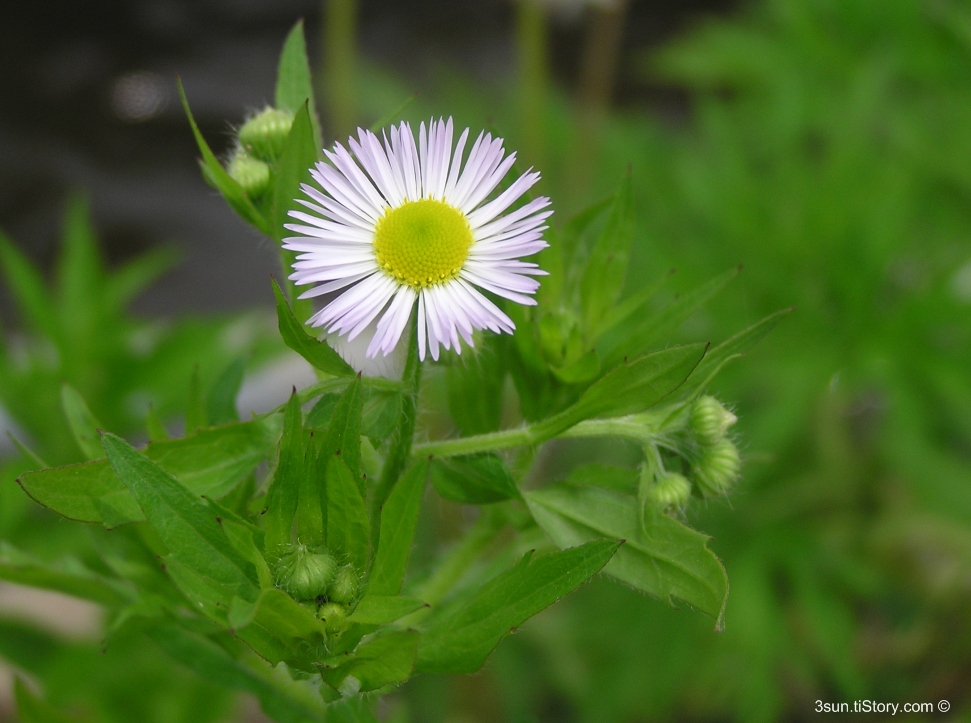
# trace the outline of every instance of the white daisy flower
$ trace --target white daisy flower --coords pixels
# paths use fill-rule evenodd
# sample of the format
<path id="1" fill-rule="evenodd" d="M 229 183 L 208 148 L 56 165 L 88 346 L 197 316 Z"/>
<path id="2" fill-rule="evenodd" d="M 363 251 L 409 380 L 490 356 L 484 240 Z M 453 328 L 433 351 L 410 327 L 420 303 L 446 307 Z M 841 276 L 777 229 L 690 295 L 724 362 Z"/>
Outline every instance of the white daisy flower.
<path id="1" fill-rule="evenodd" d="M 296 199 L 311 212 L 290 211 L 288 216 L 303 223 L 286 224 L 287 229 L 303 235 L 284 239 L 284 247 L 298 253 L 291 279 L 298 285 L 315 284 L 301 299 L 342 291 L 307 322 L 353 340 L 377 319 L 376 331 L 367 349 L 367 356 L 388 355 L 398 344 L 417 301 L 419 356 L 424 361 L 427 348 L 436 361 L 442 347 L 461 353 L 460 338 L 472 347 L 474 329 L 512 333 L 516 326 L 481 290 L 529 306 L 540 283 L 532 277 L 546 274 L 534 263 L 518 260 L 548 247 L 541 234 L 547 227 L 549 199 L 542 196 L 504 214 L 541 176 L 530 170 L 491 200 L 486 201 L 514 164 L 516 153 L 505 154 L 502 139 L 481 132 L 462 164 L 469 130 L 463 131 L 453 149 L 453 119 L 420 124 L 418 143 L 408 123 L 392 126 L 381 142 L 375 134 L 360 128 L 357 139 L 349 138 L 350 153 L 341 143 L 325 154 L 330 163 L 318 162 L 310 172 L 319 189 L 305 183 L 301 188 L 309 200 Z"/>

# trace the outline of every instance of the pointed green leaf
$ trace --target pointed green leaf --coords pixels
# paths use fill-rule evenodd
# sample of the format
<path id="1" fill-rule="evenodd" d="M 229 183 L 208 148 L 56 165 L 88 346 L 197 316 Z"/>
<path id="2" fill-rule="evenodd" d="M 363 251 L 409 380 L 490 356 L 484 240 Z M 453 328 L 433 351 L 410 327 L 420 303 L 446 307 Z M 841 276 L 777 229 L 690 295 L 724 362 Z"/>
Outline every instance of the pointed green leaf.
<path id="1" fill-rule="evenodd" d="M 326 460 L 321 460 L 317 454 L 313 431 L 305 429 L 302 432 L 304 443 L 303 471 L 298 475 L 298 500 L 296 518 L 296 536 L 299 543 L 311 546 L 321 546 L 326 544 L 325 532 L 326 526 L 326 504 L 325 489 L 327 472 Z"/>
<path id="2" fill-rule="evenodd" d="M 795 308 L 786 308 L 769 315 L 713 348 L 709 350 L 705 357 L 698 366 L 694 376 L 700 380 L 706 379 L 711 373 L 727 359 L 736 355 L 745 353 L 771 331 L 786 317 L 792 312 Z"/>
<path id="3" fill-rule="evenodd" d="M 327 430 L 319 439 L 319 455 L 328 465 L 330 457 L 339 456 L 347 466 L 357 484 L 363 491 L 363 485 L 360 473 L 360 439 L 362 428 L 363 402 L 363 384 L 358 376 L 341 395 L 335 406 Z"/>
<path id="4" fill-rule="evenodd" d="M 716 619 L 719 630 L 723 624 L 723 613 L 728 591 L 728 580 L 721 562 L 707 547 L 708 537 L 657 511 L 646 510 L 643 526 L 639 517 L 639 506 L 634 498 L 620 495 L 601 488 L 554 485 L 526 493 L 527 503 L 536 521 L 559 547 L 565 548 L 605 536 L 625 539 L 626 543 L 606 567 L 605 572 L 638 589 L 666 601 L 681 600 Z"/>
<path id="5" fill-rule="evenodd" d="M 348 622 L 369 625 L 382 625 L 391 623 L 427 605 L 421 600 L 416 598 L 392 596 L 372 595 L 366 595 L 358 604 L 352 615 L 348 617 Z"/>
<path id="6" fill-rule="evenodd" d="M 104 433 L 102 438 L 106 453 L 114 471 L 138 503 L 150 525 L 156 531 L 172 557 L 197 573 L 221 585 L 236 587 L 242 596 L 251 599 L 256 597 L 256 576 L 252 565 L 236 552 L 206 504 L 160 466 L 115 435 Z"/>
<path id="7" fill-rule="evenodd" d="M 62 386 L 62 406 L 73 435 L 79 448 L 88 460 L 103 458 L 104 454 L 97 431 L 102 426 L 91 412 L 82 396 L 72 387 L 65 382 Z"/>
<path id="8" fill-rule="evenodd" d="M 432 458 L 430 465 L 430 479 L 441 496 L 452 501 L 468 504 L 487 504 L 509 499 L 522 499 L 513 477 L 500 456 L 489 453 L 443 458 Z"/>
<path id="9" fill-rule="evenodd" d="M 112 272 L 104 281 L 105 286 L 103 290 L 107 307 L 111 309 L 121 309 L 153 282 L 177 265 L 180 255 L 174 248 L 162 246 L 153 248 L 139 255 Z"/>
<path id="10" fill-rule="evenodd" d="M 273 280 L 273 288 L 276 299 L 276 306 L 279 329 L 284 342 L 288 347 L 299 354 L 315 368 L 325 373 L 340 376 L 349 376 L 357 374 L 326 342 L 319 341 L 306 331 L 305 327 L 295 318 L 278 284 Z"/>
<path id="11" fill-rule="evenodd" d="M 90 220 L 88 203 L 83 197 L 75 196 L 69 200 L 65 221 L 62 248 L 58 260 L 57 274 L 58 308 L 61 329 L 71 338 L 82 344 L 94 331 L 98 311 L 96 307 L 103 282 L 102 263 Z"/>
<path id="12" fill-rule="evenodd" d="M 316 114 L 312 78 L 305 44 L 303 21 L 299 20 L 294 26 L 286 38 L 279 62 L 275 95 L 275 106 L 296 115 L 306 103 L 311 111 L 310 118 L 313 128 L 313 145 L 315 150 L 322 146 L 320 129 Z"/>
<path id="13" fill-rule="evenodd" d="M 298 396 L 295 389 L 288 402 L 284 416 L 284 429 L 279 445 L 277 462 L 272 481 L 267 494 L 266 505 L 265 549 L 269 552 L 291 542 L 291 535 L 298 502 L 300 479 L 306 472 L 305 457 L 305 448 L 302 424 L 302 413 Z"/>
<path id="14" fill-rule="evenodd" d="M 374 561 L 367 584 L 366 594 L 373 596 L 393 596 L 398 594 L 403 582 L 419 516 L 428 470 L 428 461 L 420 461 L 404 473 L 392 489 L 381 511 L 380 532 Z"/>
<path id="15" fill-rule="evenodd" d="M 231 178 L 213 153 L 202 135 L 193 117 L 180 78 L 177 82 L 180 97 L 194 136 L 202 156 L 201 165 L 204 171 L 204 175 L 215 187 L 234 210 L 245 220 L 267 235 L 273 235 L 271 226 L 254 205 L 238 182 Z"/>
<path id="16" fill-rule="evenodd" d="M 245 367 L 245 359 L 237 358 L 228 365 L 213 383 L 207 395 L 206 402 L 206 414 L 209 425 L 219 425 L 240 421 L 236 407 L 236 399 L 242 384 Z"/>
<path id="17" fill-rule="evenodd" d="M 220 500 L 274 452 L 275 436 L 260 420 L 203 430 L 190 437 L 148 444 L 144 454 L 175 476 L 192 493 Z M 17 480 L 26 493 L 40 504 L 70 519 L 86 522 L 100 522 L 112 527 L 145 519 L 134 498 L 105 459 L 97 461 L 25 473 Z M 110 520 L 105 516 L 108 510 L 114 511 Z"/>
<path id="18" fill-rule="evenodd" d="M 8 289 L 17 305 L 25 326 L 54 339 L 58 338 L 59 332 L 55 310 L 54 300 L 49 293 L 39 272 L 20 251 L 7 236 L 0 232 L 0 266 Z"/>
<path id="19" fill-rule="evenodd" d="M 629 254 L 633 239 L 634 215 L 631 173 L 628 169 L 615 196 L 606 225 L 591 251 L 580 287 L 580 294 L 584 327 L 589 334 L 598 328 L 603 318 L 616 303 L 623 289 L 628 267 Z"/>
<path id="20" fill-rule="evenodd" d="M 324 713 L 308 698 L 304 699 L 289 695 L 274 682 L 258 674 L 254 669 L 235 659 L 224 649 L 211 640 L 174 624 L 163 624 L 151 628 L 147 631 L 149 636 L 164 652 L 208 682 L 254 695 L 258 698 L 265 713 L 279 723 L 308 723 L 321 720 Z"/>
<path id="21" fill-rule="evenodd" d="M 390 684 L 400 684 L 410 678 L 414 669 L 419 637 L 417 631 L 396 631 L 374 637 L 359 645 L 349 660 L 323 663 L 320 672 L 322 679 L 332 687 L 346 695 L 351 695 L 378 689 Z"/>
<path id="22" fill-rule="evenodd" d="M 369 523 L 364 499 L 357 481 L 341 457 L 330 457 L 327 472 L 326 494 L 327 508 L 326 545 L 331 551 L 340 555 L 346 555 L 349 561 L 362 571 L 366 569 L 368 558 L 368 548 L 370 536 Z"/>
<path id="23" fill-rule="evenodd" d="M 30 462 L 35 465 L 34 469 L 41 470 L 51 467 L 23 442 L 8 430 L 7 436 L 22 455 Z"/>
<path id="24" fill-rule="evenodd" d="M 500 640 L 525 621 L 575 589 L 602 569 L 618 549 L 621 541 L 604 539 L 538 558 L 528 553 L 512 568 L 489 581 L 458 609 L 431 620 L 423 633 L 419 647 L 417 669 L 421 672 L 444 672 L 473 673 L 479 669 Z"/>

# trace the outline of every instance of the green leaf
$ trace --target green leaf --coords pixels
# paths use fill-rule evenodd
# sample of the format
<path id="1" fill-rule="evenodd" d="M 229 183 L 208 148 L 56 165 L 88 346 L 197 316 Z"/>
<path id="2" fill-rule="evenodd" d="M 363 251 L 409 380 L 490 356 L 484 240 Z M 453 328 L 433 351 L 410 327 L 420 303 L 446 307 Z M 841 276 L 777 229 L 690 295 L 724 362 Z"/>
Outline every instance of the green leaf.
<path id="1" fill-rule="evenodd" d="M 195 494 L 220 500 L 274 452 L 275 436 L 262 420 L 243 423 L 202 430 L 190 437 L 148 444 L 144 454 L 178 479 L 185 488 Z M 25 473 L 17 480 L 26 493 L 40 504 L 70 519 L 86 522 L 104 523 L 108 527 L 144 520 L 144 515 L 125 485 L 118 478 L 107 461 L 103 460 Z"/>
<path id="2" fill-rule="evenodd" d="M 370 710 L 370 703 L 362 696 L 338 699 L 327 707 L 327 723 L 378 723 L 378 719 Z"/>
<path id="3" fill-rule="evenodd" d="M 335 456 L 339 456 L 349 469 L 355 481 L 363 492 L 363 483 L 360 473 L 360 437 L 362 429 L 363 401 L 363 385 L 359 376 L 347 388 L 341 395 L 334 408 L 327 430 L 319 439 L 318 456 L 323 462 L 321 469 L 326 469 L 330 459 Z"/>
<path id="4" fill-rule="evenodd" d="M 75 719 L 58 710 L 32 693 L 19 676 L 14 679 L 14 691 L 19 723 L 75 723 Z"/>
<path id="5" fill-rule="evenodd" d="M 593 338 L 602 320 L 609 310 L 614 307 L 623 289 L 628 267 L 629 254 L 633 238 L 634 217 L 631 173 L 628 169 L 614 198 L 606 225 L 591 251 L 580 287 L 583 323 L 589 338 Z"/>
<path id="6" fill-rule="evenodd" d="M 290 233 L 284 226 L 291 221 L 287 213 L 297 205 L 295 199 L 303 196 L 300 186 L 311 182 L 310 171 L 317 159 L 318 145 L 315 140 L 310 111 L 305 102 L 295 116 L 282 154 L 275 166 L 274 183 L 272 202 L 273 237 L 279 242 Z M 312 315 L 312 304 L 308 299 L 300 299 L 293 283 L 287 277 L 285 283 L 295 316 L 303 321 Z M 296 252 L 280 248 L 285 269 L 289 270 L 296 261 Z"/>
<path id="7" fill-rule="evenodd" d="M 295 657 L 308 658 L 312 659 L 322 654 L 326 632 L 323 623 L 315 618 L 313 613 L 278 588 L 271 588 L 262 591 L 253 623 L 241 631 L 237 631 L 240 637 L 252 645 L 256 640 L 266 640 L 268 635 L 286 646 L 291 660 Z M 270 659 L 275 663 L 284 658 Z M 263 654 L 261 650 L 254 645 L 255 649 Z"/>
<path id="8" fill-rule="evenodd" d="M 199 149 L 202 155 L 201 165 L 207 180 L 211 182 L 233 209 L 245 220 L 267 235 L 273 235 L 270 225 L 257 209 L 238 182 L 230 177 L 211 150 L 202 135 L 193 117 L 180 78 L 177 83 L 183 107 L 190 123 L 191 128 Z"/>
<path id="9" fill-rule="evenodd" d="M 635 494 L 638 488 L 639 474 L 638 470 L 632 468 L 596 463 L 579 465 L 571 471 L 566 479 L 567 483 L 578 486 L 595 486 L 625 494 Z"/>
<path id="10" fill-rule="evenodd" d="M 595 487 L 579 487 L 567 485 L 552 485 L 526 494 L 527 503 L 536 521 L 559 547 L 566 548 L 604 536 L 625 539 L 626 543 L 606 567 L 605 572 L 638 589 L 671 603 L 679 599 L 716 619 L 718 629 L 723 628 L 723 613 L 728 591 L 728 580 L 721 562 L 707 547 L 708 537 L 655 510 L 646 510 L 643 525 L 639 518 L 640 508 L 635 499 Z"/>
<path id="11" fill-rule="evenodd" d="M 691 344 L 682 346 L 677 346 L 647 355 L 629 363 L 625 362 L 616 367 L 585 391 L 578 402 L 567 410 L 567 414 L 578 421 L 589 418 L 622 416 L 647 410 L 665 398 L 682 385 L 701 361 L 708 349 L 708 344 Z"/>
<path id="12" fill-rule="evenodd" d="M 154 626 L 147 631 L 150 638 L 168 655 L 194 672 L 206 681 L 229 688 L 254 695 L 259 699 L 263 712 L 279 723 L 307 723 L 321 720 L 324 714 L 309 698 L 302 700 L 287 694 L 275 683 L 261 676 L 252 668 L 236 660 L 224 649 L 211 640 L 174 624 Z"/>
<path id="13" fill-rule="evenodd" d="M 7 288 L 17 305 L 25 326 L 54 339 L 58 338 L 59 334 L 54 302 L 48 293 L 42 277 L 38 271 L 5 234 L 0 231 L 0 269 L 2 269 Z"/>
<path id="14" fill-rule="evenodd" d="M 327 505 L 326 545 L 333 552 L 346 555 L 349 561 L 360 571 L 365 570 L 368 562 L 368 548 L 370 536 L 369 523 L 364 499 L 357 481 L 344 461 L 338 457 L 331 457 L 327 467 L 326 497 Z"/>
<path id="15" fill-rule="evenodd" d="M 658 292 L 673 274 L 672 270 L 653 283 L 647 285 L 608 310 L 605 315 L 596 334 L 596 339 L 621 325 L 641 310 Z"/>
<path id="16" fill-rule="evenodd" d="M 33 468 L 39 470 L 50 468 L 48 464 L 23 442 L 8 430 L 7 436 L 22 455 L 31 463 L 36 466 Z"/>
<path id="17" fill-rule="evenodd" d="M 234 549 L 207 505 L 155 462 L 137 451 L 120 438 L 106 432 L 103 436 L 103 444 L 112 468 L 137 501 L 149 523 L 165 545 L 171 556 L 195 572 L 221 585 L 238 589 L 241 596 L 248 599 L 256 599 L 256 576 L 252 566 Z"/>
<path id="18" fill-rule="evenodd" d="M 443 458 L 433 458 L 430 463 L 430 478 L 436 489 L 442 497 L 456 502 L 468 504 L 484 504 L 497 502 L 508 499 L 522 499 L 513 477 L 500 456 L 489 453 Z"/>
<path id="19" fill-rule="evenodd" d="M 428 461 L 421 461 L 409 468 L 395 484 L 381 510 L 380 531 L 374 562 L 367 582 L 366 596 L 396 596 L 400 590 L 403 582 L 419 516 L 428 470 Z"/>
<path id="20" fill-rule="evenodd" d="M 382 625 L 391 623 L 427 605 L 421 600 L 416 598 L 378 595 L 365 595 L 358 604 L 352 615 L 347 618 L 348 622 L 370 625 Z"/>
<path id="21" fill-rule="evenodd" d="M 78 346 L 83 346 L 93 333 L 96 320 L 98 298 L 103 282 L 102 263 L 90 220 L 88 202 L 82 196 L 72 196 L 69 201 L 65 219 L 62 246 L 57 266 L 58 311 L 62 332 Z"/>
<path id="22" fill-rule="evenodd" d="M 161 246 L 153 248 L 133 258 L 111 273 L 104 281 L 103 291 L 108 308 L 117 309 L 122 308 L 155 280 L 177 265 L 181 255 L 174 248 Z"/>
<path id="23" fill-rule="evenodd" d="M 487 335 L 477 347 L 475 351 L 462 355 L 456 363 L 446 368 L 449 413 L 463 435 L 480 434 L 498 430 L 501 420 L 504 382 L 506 370 L 501 348 L 503 341 L 499 335 Z"/>
<path id="24" fill-rule="evenodd" d="M 302 435 L 304 442 L 304 450 L 303 471 L 298 473 L 298 499 L 296 517 L 296 538 L 302 544 L 313 546 L 321 546 L 326 544 L 325 534 L 326 495 L 326 459 L 322 462 L 315 450 L 314 431 L 304 429 Z"/>
<path id="25" fill-rule="evenodd" d="M 265 549 L 269 552 L 291 542 L 291 535 L 298 502 L 300 479 L 306 473 L 305 448 L 302 424 L 302 414 L 298 395 L 294 389 L 289 400 L 285 411 L 283 433 L 280 441 L 277 462 L 272 481 L 267 494 L 266 505 Z"/>
<path id="26" fill-rule="evenodd" d="M 530 551 L 512 568 L 489 581 L 458 609 L 431 620 L 423 632 L 416 669 L 420 672 L 442 672 L 473 673 L 480 668 L 499 641 L 524 622 L 575 589 L 602 569 L 621 544 L 619 540 L 602 539 L 538 558 Z"/>
<path id="27" fill-rule="evenodd" d="M 209 425 L 220 425 L 240 421 L 236 407 L 236 399 L 242 384 L 246 361 L 242 358 L 237 358 L 228 365 L 213 383 L 207 395 L 206 402 L 206 414 Z"/>
<path id="28" fill-rule="evenodd" d="M 621 328 L 622 334 L 616 335 L 616 341 L 612 344 L 603 344 L 602 354 L 614 363 L 624 355 L 637 355 L 642 353 L 652 345 L 666 341 L 682 324 L 719 293 L 738 276 L 741 266 L 729 270 L 676 299 L 655 315 L 643 315 L 641 323 L 631 328 Z"/>
<path id="29" fill-rule="evenodd" d="M 321 134 L 316 115 L 312 80 L 304 36 L 303 20 L 299 20 L 292 28 L 285 41 L 279 61 L 275 94 L 275 107 L 286 110 L 296 115 L 306 104 L 311 111 L 310 118 L 313 129 L 313 146 L 315 151 L 321 147 Z"/>
<path id="30" fill-rule="evenodd" d="M 80 450 L 89 461 L 104 457 L 97 430 L 102 426 L 91 412 L 82 396 L 70 384 L 64 383 L 61 390 L 62 406 L 69 425 Z"/>
<path id="31" fill-rule="evenodd" d="M 325 342 L 319 341 L 306 331 L 305 327 L 294 316 L 278 284 L 273 280 L 273 288 L 275 296 L 279 330 L 285 344 L 291 349 L 299 354 L 315 368 L 328 374 L 339 376 L 351 376 L 357 373 Z"/>
<path id="32" fill-rule="evenodd" d="M 378 689 L 390 684 L 402 683 L 410 678 L 414 669 L 419 637 L 417 631 L 394 631 L 371 638 L 358 646 L 349 660 L 326 661 L 321 667 L 320 673 L 323 680 L 344 695 L 350 695 Z"/>
<path id="33" fill-rule="evenodd" d="M 74 560 L 68 560 L 56 565 L 52 565 L 38 561 L 18 550 L 4 541 L 0 541 L 0 580 L 58 592 L 110 606 L 119 606 L 131 602 L 133 591 L 121 582 L 90 571 Z"/>

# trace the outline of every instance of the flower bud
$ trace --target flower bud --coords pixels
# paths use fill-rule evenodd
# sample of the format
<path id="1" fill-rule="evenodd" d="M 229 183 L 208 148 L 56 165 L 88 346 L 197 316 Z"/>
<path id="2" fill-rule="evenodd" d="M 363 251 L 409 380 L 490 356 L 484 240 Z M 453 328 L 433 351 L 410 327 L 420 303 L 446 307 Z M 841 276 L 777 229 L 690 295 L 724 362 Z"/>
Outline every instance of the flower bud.
<path id="1" fill-rule="evenodd" d="M 740 457 L 735 445 L 727 439 L 722 439 L 714 444 L 703 448 L 701 455 L 693 469 L 694 479 L 703 495 L 707 497 L 717 496 L 726 493 L 740 472 Z"/>
<path id="2" fill-rule="evenodd" d="M 277 576 L 277 584 L 299 601 L 312 600 L 325 594 L 337 570 L 337 564 L 333 557 L 326 553 L 312 553 L 304 547 L 297 547 L 281 560 L 282 564 Z"/>
<path id="3" fill-rule="evenodd" d="M 666 509 L 670 507 L 683 507 L 689 501 L 691 494 L 691 485 L 687 478 L 680 474 L 668 472 L 660 476 L 656 482 L 647 492 L 648 503 L 660 509 Z"/>
<path id="4" fill-rule="evenodd" d="M 737 421 L 737 417 L 725 408 L 718 400 L 711 396 L 702 396 L 693 403 L 690 412 L 690 426 L 695 436 L 701 444 L 712 445 L 723 439 L 729 427 Z"/>
<path id="5" fill-rule="evenodd" d="M 293 115 L 286 111 L 268 107 L 244 123 L 238 134 L 239 141 L 243 148 L 257 159 L 270 163 L 275 162 L 283 152 L 293 121 Z"/>
<path id="6" fill-rule="evenodd" d="M 358 582 L 357 574 L 353 567 L 349 565 L 345 565 L 338 570 L 332 581 L 327 589 L 327 595 L 331 601 L 339 603 L 348 603 L 354 600 L 357 594 Z"/>
<path id="7" fill-rule="evenodd" d="M 252 157 L 242 150 L 238 150 L 231 160 L 227 169 L 228 175 L 239 184 L 248 196 L 255 199 L 261 196 L 268 188 L 270 181 L 270 169 L 267 164 Z"/>
<path id="8" fill-rule="evenodd" d="M 317 618 L 324 622 L 327 630 L 332 631 L 340 629 L 348 615 L 347 609 L 342 605 L 332 602 L 323 604 L 317 611 Z"/>

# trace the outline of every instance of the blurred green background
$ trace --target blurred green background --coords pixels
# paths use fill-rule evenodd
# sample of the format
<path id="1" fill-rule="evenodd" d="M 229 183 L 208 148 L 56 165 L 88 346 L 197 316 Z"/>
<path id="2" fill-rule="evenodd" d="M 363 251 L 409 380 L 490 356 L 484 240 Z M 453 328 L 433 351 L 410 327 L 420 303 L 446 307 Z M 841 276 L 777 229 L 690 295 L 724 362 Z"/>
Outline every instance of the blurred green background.
<path id="1" fill-rule="evenodd" d="M 734 284 L 679 331 L 684 340 L 720 340 L 781 307 L 797 308 L 753 353 L 720 375 L 714 389 L 739 414 L 738 441 L 747 459 L 743 479 L 730 499 L 690 508 L 688 522 L 711 535 L 731 581 L 725 633 L 713 634 L 709 619 L 644 597 L 601 579 L 550 609 L 503 644 L 476 677 L 420 677 L 392 696 L 383 712 L 395 721 L 757 721 L 813 719 L 817 701 L 951 702 L 951 719 L 971 720 L 971 3 L 955 0 L 764 0 L 733 6 L 670 7 L 638 0 L 592 3 L 551 0 L 496 3 L 494 21 L 486 10 L 442 10 L 448 23 L 426 8 L 330 0 L 309 25 L 319 64 L 321 112 L 328 141 L 388 113 L 414 92 L 419 96 L 403 113 L 412 121 L 443 113 L 470 127 L 494 126 L 527 164 L 539 167 L 560 219 L 609 193 L 630 165 L 639 209 L 629 292 L 674 270 L 669 293 L 688 290 L 729 267 L 745 265 Z M 95 217 L 107 215 L 109 257 L 116 264 L 162 239 L 140 231 L 157 214 L 187 212 L 161 228 L 184 239 L 192 271 L 177 272 L 136 306 L 142 317 L 216 309 L 225 312 L 268 301 L 273 254 L 223 210 L 193 213 L 174 196 L 134 214 L 125 197 L 108 200 L 127 174 L 164 186 L 179 177 L 162 162 L 114 174 L 66 173 L 64 184 L 92 179 Z M 138 713 L 117 699 L 125 687 L 111 677 L 111 655 L 91 664 L 102 671 L 91 693 L 104 720 L 223 720 L 239 711 L 217 693 L 193 693 L 170 677 L 151 692 L 172 710 Z M 60 462 L 78 453 L 43 421 L 56 414 L 62 367 L 30 379 L 38 394 L 24 401 L 24 367 L 9 353 L 0 400 L 41 455 Z M 45 679 L 54 699 L 72 700 L 71 667 L 91 658 L 94 644 L 61 641 L 10 618 L 0 635 L 37 635 L 38 662 L 11 661 Z M 64 528 L 23 505 L 11 480 L 23 462 L 8 449 L 0 496 L 0 535 L 44 555 Z M 43 193 L 24 160 L 19 178 L 7 177 L 3 222 L 21 244 L 51 235 L 26 198 Z M 185 72 L 186 90 L 216 139 L 245 109 L 210 77 Z M 157 114 L 109 121 L 137 147 L 138 129 L 163 122 L 182 163 L 196 154 L 164 79 Z M 135 413 L 73 367 L 71 381 L 118 431 L 136 428 Z M 192 339 L 169 339 L 210 360 L 209 375 L 239 350 L 202 346 L 236 320 L 205 318 Z M 227 281 L 217 261 L 238 246 L 253 262 Z M 189 370 L 178 381 L 156 383 L 156 403 L 178 405 Z M 465 49 L 428 37 L 466 34 L 477 21 L 486 40 Z M 254 366 L 271 354 L 255 320 L 246 346 Z M 421 35 L 393 34 L 410 10 L 429 23 Z M 200 226 L 220 229 L 208 251 L 195 248 Z M 253 55 L 257 78 L 272 78 L 273 59 Z M 8 300 L 2 308 L 7 329 L 26 328 Z M 145 668 L 163 664 L 170 676 L 188 675 L 140 650 Z M 114 356 L 118 364 L 150 375 L 148 362 Z M 402 61 L 376 50 L 383 32 Z M 55 253 L 35 243 L 29 254 L 43 263 Z M 164 64 L 142 74 L 149 85 L 171 68 Z M 196 47 L 215 56 L 225 39 L 207 49 L 203 30 Z M 229 75 L 246 87 L 246 65 Z M 85 166 L 68 152 L 58 162 Z M 68 333 L 61 357 L 75 349 Z"/>

